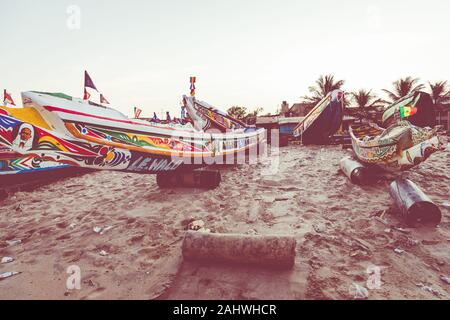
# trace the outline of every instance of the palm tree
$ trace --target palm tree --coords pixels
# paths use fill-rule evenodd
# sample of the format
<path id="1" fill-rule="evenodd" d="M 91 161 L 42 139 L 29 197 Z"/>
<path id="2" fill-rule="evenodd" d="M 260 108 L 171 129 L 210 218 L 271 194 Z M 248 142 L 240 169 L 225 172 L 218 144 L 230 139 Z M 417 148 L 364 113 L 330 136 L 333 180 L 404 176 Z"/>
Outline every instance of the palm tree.
<path id="1" fill-rule="evenodd" d="M 231 117 L 238 119 L 243 119 L 247 113 L 247 108 L 244 107 L 234 106 L 227 110 L 228 115 Z"/>
<path id="2" fill-rule="evenodd" d="M 399 79 L 393 83 L 393 87 L 394 87 L 392 91 L 383 88 L 383 91 L 389 96 L 387 97 L 391 100 L 388 102 L 392 103 L 413 92 L 422 90 L 426 87 L 424 85 L 419 83 L 420 79 L 409 77 Z"/>
<path id="3" fill-rule="evenodd" d="M 335 81 L 334 76 L 330 74 L 325 76 L 321 75 L 314 86 L 309 87 L 309 92 L 313 95 L 309 96 L 302 96 L 303 101 L 302 102 L 311 105 L 309 106 L 314 106 L 323 99 L 326 95 L 334 90 L 339 89 L 344 85 L 345 81 L 343 80 L 339 80 Z"/>
<path id="4" fill-rule="evenodd" d="M 450 102 L 450 89 L 448 86 L 447 81 L 439 81 L 441 82 L 431 83 L 429 82 L 430 91 L 432 100 L 435 105 L 439 107 L 443 105 L 444 104 L 449 104 Z"/>
<path id="5" fill-rule="evenodd" d="M 376 96 L 376 94 L 373 94 L 371 89 L 368 91 L 364 89 L 359 90 L 351 93 L 351 97 L 352 97 L 358 111 L 358 115 L 360 119 L 363 117 L 367 117 L 367 111 L 375 109 L 383 105 L 384 101 Z"/>

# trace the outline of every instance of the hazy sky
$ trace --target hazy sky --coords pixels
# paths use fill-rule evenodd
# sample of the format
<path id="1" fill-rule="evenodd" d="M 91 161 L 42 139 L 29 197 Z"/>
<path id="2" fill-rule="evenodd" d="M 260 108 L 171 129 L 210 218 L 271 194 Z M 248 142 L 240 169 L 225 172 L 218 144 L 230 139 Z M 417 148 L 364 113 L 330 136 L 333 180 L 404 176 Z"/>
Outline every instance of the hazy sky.
<path id="1" fill-rule="evenodd" d="M 81 97 L 83 88 L 83 70 L 88 70 L 97 86 L 115 107 L 129 114 L 134 106 L 143 107 L 144 115 L 165 110 L 178 113 L 180 96 L 189 91 L 189 75 L 198 76 L 197 97 L 223 109 L 237 104 L 251 109 L 262 106 L 266 112 L 274 112 L 283 99 L 291 103 L 298 101 L 320 74 L 332 73 L 346 80 L 345 89 L 350 91 L 362 88 L 384 88 L 400 77 L 409 75 L 432 81 L 450 78 L 450 0 L 382 0 L 303 1 L 297 0 L 170 0 L 158 1 L 130 0 L 124 1 L 0 0 L 0 35 L 2 42 L 0 65 L 0 87 L 9 89 L 17 101 L 21 90 L 40 90 L 62 92 Z M 80 10 L 79 26 L 76 12 Z"/>

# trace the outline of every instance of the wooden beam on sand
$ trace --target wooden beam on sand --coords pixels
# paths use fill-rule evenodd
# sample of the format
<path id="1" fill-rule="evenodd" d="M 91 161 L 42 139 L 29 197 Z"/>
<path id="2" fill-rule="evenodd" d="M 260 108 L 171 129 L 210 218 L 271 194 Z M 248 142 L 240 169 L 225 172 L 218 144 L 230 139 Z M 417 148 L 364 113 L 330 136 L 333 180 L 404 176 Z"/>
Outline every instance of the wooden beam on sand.
<path id="1" fill-rule="evenodd" d="M 296 241 L 294 237 L 290 236 L 272 236 L 233 234 L 223 234 L 188 231 L 185 236 L 182 249 L 184 259 L 189 260 L 196 260 L 205 263 L 216 262 L 245 265 L 254 265 L 265 268 L 288 269 L 292 268 L 295 262 L 296 246 Z"/>

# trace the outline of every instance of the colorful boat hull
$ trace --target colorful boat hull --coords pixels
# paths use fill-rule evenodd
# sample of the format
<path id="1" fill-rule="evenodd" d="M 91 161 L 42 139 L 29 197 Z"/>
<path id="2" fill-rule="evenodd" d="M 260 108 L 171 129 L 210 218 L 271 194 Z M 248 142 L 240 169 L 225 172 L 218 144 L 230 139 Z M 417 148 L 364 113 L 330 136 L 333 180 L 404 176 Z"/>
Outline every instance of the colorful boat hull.
<path id="1" fill-rule="evenodd" d="M 444 143 L 437 133 L 436 129 L 428 129 L 422 128 L 412 125 L 407 121 L 402 121 L 386 129 L 381 128 L 374 124 L 354 125 L 350 127 L 350 133 L 352 140 L 353 151 L 358 159 L 362 162 L 369 165 L 375 165 L 387 171 L 395 172 L 404 171 L 412 168 L 423 162 L 433 153 L 444 148 Z"/>
<path id="2" fill-rule="evenodd" d="M 343 115 L 343 109 L 344 93 L 339 90 L 335 90 L 327 95 L 324 99 L 317 104 L 296 127 L 293 131 L 294 138 L 301 140 L 303 144 L 319 144 L 326 143 L 332 135 L 338 131 L 342 123 Z"/>
<path id="3" fill-rule="evenodd" d="M 38 111 L 50 126 L 51 130 L 47 130 L 5 115 L 0 115 L 0 143 L 11 148 L 16 152 L 24 156 L 33 156 L 46 161 L 53 161 L 61 164 L 92 169 L 126 171 L 151 174 L 172 171 L 193 170 L 207 165 L 222 164 L 241 155 L 253 153 L 257 157 L 258 144 L 265 144 L 265 130 L 256 130 L 251 132 L 239 131 L 232 131 L 228 133 L 208 133 L 169 127 L 158 127 L 147 122 L 129 119 L 116 110 L 87 102 L 64 95 L 38 92 L 25 92 L 23 96 L 24 106 Z M 20 140 L 19 135 L 26 128 L 31 137 L 20 146 L 15 141 Z"/>
<path id="4" fill-rule="evenodd" d="M 11 146 L 14 142 L 14 139 L 11 144 L 2 142 L 0 138 L 0 189 L 3 189 L 40 180 L 48 180 L 55 177 L 66 176 L 83 171 L 79 169 L 75 170 L 69 170 L 69 165 L 59 163 L 43 159 L 34 155 L 23 155 L 14 151 Z M 4 106 L 0 106 L 0 116 L 9 116 L 22 119 L 28 122 L 38 124 L 42 127 L 49 128 L 47 123 L 40 116 L 35 110 L 23 108 L 11 108 Z M 17 136 L 18 132 L 14 132 L 13 127 L 10 127 L 11 135 Z M 8 132 L 2 134 L 8 136 Z"/>

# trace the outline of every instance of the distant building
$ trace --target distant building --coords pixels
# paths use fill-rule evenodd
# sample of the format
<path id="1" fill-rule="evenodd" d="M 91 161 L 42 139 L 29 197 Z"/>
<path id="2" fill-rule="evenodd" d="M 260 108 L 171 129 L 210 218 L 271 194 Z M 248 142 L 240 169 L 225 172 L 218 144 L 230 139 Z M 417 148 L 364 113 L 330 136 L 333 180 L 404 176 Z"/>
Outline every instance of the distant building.
<path id="1" fill-rule="evenodd" d="M 281 105 L 281 108 L 280 115 L 284 116 L 288 116 L 287 115 L 289 111 L 289 103 L 288 105 L 287 101 L 283 101 Z"/>
<path id="2" fill-rule="evenodd" d="M 289 110 L 286 115 L 286 117 L 304 117 L 312 110 L 314 106 L 309 103 L 296 103 L 292 105 L 292 106 Z"/>
<path id="3" fill-rule="evenodd" d="M 279 146 L 286 146 L 289 140 L 293 138 L 292 133 L 293 129 L 303 120 L 303 117 L 288 117 L 276 115 L 271 116 L 265 116 L 257 117 L 256 122 L 256 128 L 263 128 L 267 130 L 267 140 L 270 145 L 272 136 L 272 130 L 277 130 L 277 135 L 279 135 Z"/>

